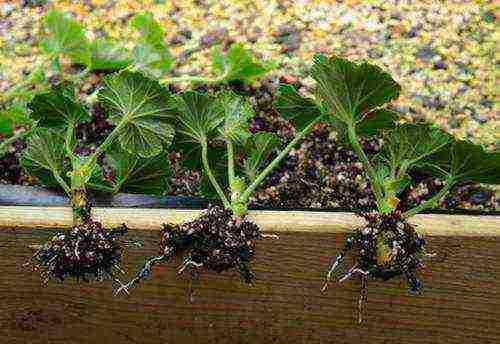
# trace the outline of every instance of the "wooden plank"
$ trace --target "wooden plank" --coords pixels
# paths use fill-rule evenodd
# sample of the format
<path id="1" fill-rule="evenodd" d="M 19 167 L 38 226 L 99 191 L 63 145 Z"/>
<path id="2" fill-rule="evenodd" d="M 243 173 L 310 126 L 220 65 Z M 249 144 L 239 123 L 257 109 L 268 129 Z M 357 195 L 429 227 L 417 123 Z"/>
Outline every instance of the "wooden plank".
<path id="1" fill-rule="evenodd" d="M 486 344 L 500 342 L 500 284 L 497 279 L 500 273 L 500 237 L 429 237 L 427 249 L 447 258 L 434 260 L 422 277 L 425 289 L 423 295 L 410 297 L 397 281 L 381 282 L 369 281 L 368 299 L 364 324 L 356 324 L 356 306 L 359 284 L 355 279 L 340 286 L 333 284 L 325 294 L 320 291 L 327 265 L 343 243 L 343 234 L 327 233 L 282 232 L 279 240 L 263 240 L 258 243 L 254 269 L 258 277 L 253 288 L 241 283 L 236 273 L 218 274 L 203 272 L 192 303 L 186 302 L 187 277 L 177 275 L 175 269 L 179 261 L 154 268 L 153 277 L 140 285 L 128 296 L 113 297 L 111 283 L 76 284 L 72 282 L 61 284 L 52 282 L 46 287 L 41 285 L 38 275 L 20 266 L 32 254 L 27 245 L 44 241 L 51 232 L 38 230 L 4 229 L 0 234 L 0 343 L 25 343 L 262 343 L 451 343 Z M 156 253 L 158 233 L 153 231 L 134 231 L 129 236 L 144 242 L 143 248 L 129 248 L 124 260 L 124 268 L 132 273 L 146 257 Z"/>
<path id="2" fill-rule="evenodd" d="M 259 211 L 249 211 L 249 218 L 253 220 L 265 231 L 285 232 L 289 231 L 320 232 L 344 232 L 355 226 L 361 225 L 363 220 L 352 213 L 312 211 Z M 467 236 L 493 236 L 500 235 L 500 216 L 443 215 L 439 214 L 420 214 L 410 220 L 419 225 L 419 230 L 428 235 Z M 94 208 L 96 218 L 101 219 L 107 227 L 119 226 L 123 221 L 132 229 L 157 230 L 161 228 L 161 224 L 167 222 L 181 222 L 195 217 L 201 210 L 157 209 L 117 208 Z M 0 206 L 0 227 L 39 228 L 64 228 L 71 225 L 71 210 L 67 207 Z"/>

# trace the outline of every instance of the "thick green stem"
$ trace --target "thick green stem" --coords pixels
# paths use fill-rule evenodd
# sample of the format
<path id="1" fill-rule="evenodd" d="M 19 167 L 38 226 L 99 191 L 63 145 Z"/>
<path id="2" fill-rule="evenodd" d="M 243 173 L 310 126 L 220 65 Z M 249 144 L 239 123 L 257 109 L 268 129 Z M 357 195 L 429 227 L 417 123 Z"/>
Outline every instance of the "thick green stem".
<path id="1" fill-rule="evenodd" d="M 276 157 L 255 179 L 248 187 L 241 196 L 241 201 L 247 203 L 251 195 L 256 189 L 265 179 L 269 174 L 269 173 L 277 167 L 283 158 L 285 158 L 295 145 L 307 135 L 314 126 L 316 124 L 322 120 L 323 114 L 314 120 L 295 136 L 295 137 Z"/>
<path id="2" fill-rule="evenodd" d="M 73 226 L 79 225 L 84 223 L 88 221 L 91 216 L 90 212 L 90 208 L 87 196 L 85 185 L 79 184 L 73 185 L 72 182 L 71 197 L 71 202 L 73 217 Z"/>
<path id="3" fill-rule="evenodd" d="M 208 176 L 210 181 L 218 194 L 224 205 L 225 209 L 230 209 L 231 205 L 217 181 L 213 174 L 208 161 L 208 146 L 206 140 L 203 140 L 201 146 L 202 144 L 202 161 L 204 168 L 204 169 Z"/>
<path id="4" fill-rule="evenodd" d="M 433 207 L 454 187 L 456 182 L 453 178 L 448 178 L 444 187 L 435 195 L 431 198 L 423 202 L 419 205 L 409 210 L 402 214 L 402 218 L 409 218 L 421 212 L 422 211 Z"/>
<path id="5" fill-rule="evenodd" d="M 87 164 L 82 165 L 79 159 L 73 157 L 72 161 L 71 184 L 71 191 L 70 195 L 73 214 L 73 226 L 85 223 L 89 221 L 91 217 L 90 211 L 91 211 L 89 202 L 87 196 L 86 184 L 93 169 L 93 164 L 90 170 Z"/>
<path id="6" fill-rule="evenodd" d="M 347 127 L 348 136 L 351 146 L 358 157 L 361 161 L 370 179 L 372 187 L 377 203 L 378 209 L 383 214 L 388 207 L 384 206 L 386 202 L 384 198 L 383 189 L 382 185 L 380 185 L 375 175 L 375 171 L 362 147 L 358 139 L 355 126 L 349 123 Z"/>
<path id="7" fill-rule="evenodd" d="M 88 202 L 86 190 L 86 185 L 94 169 L 98 159 L 109 147 L 115 140 L 121 129 L 125 124 L 127 120 L 123 120 L 108 136 L 105 140 L 88 159 L 82 166 L 77 159 L 74 159 L 74 155 L 71 149 L 71 140 L 73 136 L 73 129 L 68 128 L 66 139 L 66 147 L 68 155 L 73 158 L 73 170 L 71 174 L 71 189 L 70 193 L 73 212 L 73 225 L 80 224 L 90 219 L 90 208 Z"/>
<path id="8" fill-rule="evenodd" d="M 235 165 L 234 148 L 233 143 L 229 137 L 226 141 L 228 160 L 228 174 L 230 190 L 231 194 L 230 197 L 231 209 L 235 218 L 242 219 L 247 215 L 247 209 L 246 202 L 242 200 L 242 194 L 245 188 L 245 184 L 244 179 L 237 177 L 235 171 Z"/>

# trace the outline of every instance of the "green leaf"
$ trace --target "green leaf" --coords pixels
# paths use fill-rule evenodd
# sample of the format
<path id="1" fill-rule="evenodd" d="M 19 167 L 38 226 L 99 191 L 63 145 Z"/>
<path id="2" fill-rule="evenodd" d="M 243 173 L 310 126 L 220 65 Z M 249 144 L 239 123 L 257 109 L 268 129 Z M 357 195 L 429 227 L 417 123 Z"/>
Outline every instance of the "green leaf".
<path id="1" fill-rule="evenodd" d="M 482 146 L 466 141 L 454 141 L 447 149 L 440 151 L 428 159 L 427 167 L 437 176 L 442 178 L 446 178 L 450 176 L 457 181 L 463 182 L 468 181 L 489 184 L 500 184 L 500 151 L 487 152 Z"/>
<path id="2" fill-rule="evenodd" d="M 44 128 L 38 128 L 28 139 L 26 148 L 22 153 L 20 161 L 21 165 L 27 173 L 36 177 L 44 184 L 48 186 L 60 186 L 53 174 L 59 174 L 61 178 L 66 179 L 66 173 L 71 170 L 70 163 L 65 158 L 64 137 L 57 132 Z"/>
<path id="3" fill-rule="evenodd" d="M 89 116 L 87 109 L 75 100 L 75 91 L 73 85 L 60 83 L 49 91 L 37 94 L 28 105 L 28 107 L 31 111 L 31 116 L 34 120 L 38 120 L 40 126 L 51 127 L 63 127 L 71 123 L 88 120 Z"/>
<path id="4" fill-rule="evenodd" d="M 401 90 L 401 88 L 391 76 L 376 66 L 365 62 L 357 64 L 336 56 L 328 58 L 321 55 L 315 56 L 315 62 L 311 70 L 312 77 L 317 81 L 316 93 L 321 100 L 327 107 L 333 116 L 337 117 L 343 122 L 347 124 L 355 124 L 361 122 L 366 114 L 398 97 Z"/>
<path id="5" fill-rule="evenodd" d="M 27 113 L 26 109 L 21 106 L 13 106 L 0 112 L 0 134 L 5 136 L 9 136 L 13 134 L 13 129 L 19 126 L 29 124 L 33 122 Z"/>
<path id="6" fill-rule="evenodd" d="M 102 167 L 96 164 L 89 179 L 85 185 L 90 189 L 110 193 L 115 193 L 114 184 L 105 178 L 104 176 Z M 86 161 L 82 159 L 83 162 Z"/>
<path id="7" fill-rule="evenodd" d="M 160 154 L 150 158 L 142 158 L 136 155 L 132 155 L 125 151 L 120 149 L 114 149 L 106 154 L 106 160 L 114 172 L 113 188 L 115 193 L 122 191 L 134 193 L 141 193 L 155 195 L 163 195 L 169 186 L 168 179 L 172 174 L 170 162 L 165 154 Z"/>
<path id="8" fill-rule="evenodd" d="M 243 163 L 243 168 L 250 183 L 255 179 L 259 171 L 263 166 L 271 154 L 273 150 L 279 147 L 281 143 L 280 138 L 276 134 L 269 132 L 258 132 L 249 140 L 246 146 L 246 157 Z"/>
<path id="9" fill-rule="evenodd" d="M 246 141 L 252 135 L 249 130 L 249 122 L 254 116 L 254 112 L 250 103 L 243 98 L 231 92 L 225 92 L 227 93 L 222 93 L 217 96 L 217 100 L 223 110 L 224 123 L 219 130 L 221 136 L 226 140 L 230 140 L 237 143 Z"/>
<path id="10" fill-rule="evenodd" d="M 375 177 L 378 183 L 382 184 L 386 196 L 391 196 L 396 195 L 403 191 L 403 190 L 410 185 L 411 179 L 408 175 L 404 175 L 396 177 L 391 174 L 391 168 L 384 164 L 379 163 L 375 167 Z"/>
<path id="11" fill-rule="evenodd" d="M 396 127 L 396 123 L 400 116 L 397 112 L 386 109 L 377 109 L 367 114 L 363 119 L 356 127 L 356 132 L 358 136 L 363 136 L 369 138 L 371 138 L 381 134 L 382 132 L 394 129 Z M 329 115 L 325 121 L 338 132 L 337 141 L 341 143 L 348 143 L 347 130 L 347 125 L 339 119 Z"/>
<path id="12" fill-rule="evenodd" d="M 205 142 L 209 143 L 216 139 L 220 128 L 224 122 L 224 109 L 219 101 L 214 96 L 191 91 L 187 91 L 177 96 L 176 137 L 173 150 L 181 152 L 183 157 L 182 161 L 182 165 L 189 170 L 203 170 L 201 154 L 201 145 Z M 212 162 L 220 156 L 225 154 L 225 149 L 209 147 L 208 152 L 208 161 Z"/>
<path id="13" fill-rule="evenodd" d="M 414 167 L 422 163 L 425 158 L 443 149 L 451 143 L 452 137 L 445 132 L 426 123 L 420 124 L 404 124 L 391 131 L 384 139 L 384 143 L 378 157 L 387 162 L 394 172 L 399 171 L 403 165 L 405 172 Z"/>
<path id="14" fill-rule="evenodd" d="M 152 13 L 147 12 L 137 14 L 132 18 L 130 24 L 132 27 L 141 31 L 141 37 L 138 43 L 133 50 L 134 66 L 136 69 L 156 77 L 159 77 L 169 71 L 172 65 L 173 60 L 169 51 L 166 46 L 164 41 L 165 35 L 164 31 L 160 24 L 155 20 Z"/>
<path id="15" fill-rule="evenodd" d="M 363 136 L 368 137 L 373 137 L 377 135 L 381 130 L 393 130 L 396 126 L 396 122 L 400 116 L 397 112 L 391 110 L 385 109 L 378 109 L 367 114 L 360 123 L 356 126 L 357 133 Z"/>
<path id="16" fill-rule="evenodd" d="M 62 54 L 70 58 L 73 63 L 82 64 L 87 66 L 91 64 L 91 52 L 90 45 L 85 35 L 84 29 L 79 23 L 72 19 L 70 13 L 63 13 L 55 10 L 51 10 L 45 15 L 43 23 L 44 37 L 40 45 L 42 50 L 47 54 L 56 57 L 60 54 Z"/>
<path id="17" fill-rule="evenodd" d="M 267 64 L 254 57 L 251 50 L 247 49 L 241 44 L 236 43 L 231 45 L 226 55 L 224 56 L 221 51 L 219 46 L 215 46 L 212 51 L 212 68 L 217 72 L 225 75 L 225 79 L 227 82 L 240 80 L 247 83 L 266 74 L 271 68 L 270 64 Z"/>
<path id="18" fill-rule="evenodd" d="M 144 158 L 152 157 L 160 153 L 165 145 L 169 145 L 173 138 L 174 132 L 170 122 L 174 117 L 175 105 L 170 93 L 156 81 L 143 76 L 142 74 L 123 71 L 121 73 L 108 76 L 104 79 L 104 87 L 99 91 L 98 99 L 111 114 L 110 119 L 118 128 L 118 139 L 122 147 L 131 154 L 137 154 Z"/>
<path id="19" fill-rule="evenodd" d="M 13 124 L 8 118 L 4 117 L 0 117 L 0 134 L 5 136 L 9 136 L 13 134 L 14 125 Z M 2 112 L 1 116 L 5 115 Z"/>
<path id="20" fill-rule="evenodd" d="M 182 142 L 188 142 L 200 144 L 211 139 L 217 134 L 217 130 L 224 120 L 224 109 L 215 97 L 197 92 L 187 91 L 176 97 L 177 114 L 176 118 L 178 125 L 178 131 L 183 137 Z"/>
<path id="21" fill-rule="evenodd" d="M 213 71 L 217 74 L 223 74 L 226 70 L 227 66 L 226 63 L 226 59 L 223 53 L 220 45 L 214 45 L 211 50 L 212 66 Z"/>
<path id="22" fill-rule="evenodd" d="M 308 126 L 316 117 L 322 114 L 322 108 L 312 99 L 304 97 L 293 87 L 294 86 L 282 84 L 279 88 L 277 97 L 275 101 L 275 107 L 282 117 L 292 122 L 297 130 L 301 130 Z"/>
<path id="23" fill-rule="evenodd" d="M 93 71 L 99 70 L 100 71 L 117 71 L 125 68 L 133 62 L 129 51 L 114 41 L 109 39 L 97 39 L 90 44 L 91 53 L 91 65 L 89 67 Z"/>

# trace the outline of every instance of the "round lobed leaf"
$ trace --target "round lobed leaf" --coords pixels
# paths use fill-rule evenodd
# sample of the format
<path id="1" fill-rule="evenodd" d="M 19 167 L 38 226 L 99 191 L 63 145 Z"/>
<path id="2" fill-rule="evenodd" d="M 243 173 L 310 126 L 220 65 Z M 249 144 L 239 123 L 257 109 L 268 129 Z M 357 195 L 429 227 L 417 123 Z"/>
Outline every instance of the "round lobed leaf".
<path id="1" fill-rule="evenodd" d="M 169 145 L 173 141 L 174 131 L 170 122 L 174 116 L 175 106 L 173 98 L 169 91 L 162 86 L 156 81 L 148 78 L 141 74 L 125 71 L 120 73 L 108 76 L 104 79 L 104 88 L 99 91 L 98 97 L 100 101 L 110 113 L 110 120 L 117 126 L 119 142 L 124 149 L 132 154 L 136 154 L 144 158 L 152 157 L 160 153 L 165 145 Z"/>
<path id="2" fill-rule="evenodd" d="M 40 126 L 53 128 L 60 127 L 65 127 L 71 123 L 73 125 L 78 122 L 88 120 L 89 116 L 87 108 L 75 100 L 75 92 L 73 84 L 64 83 L 60 83 L 47 92 L 37 94 L 28 105 L 28 107 L 31 111 L 31 117 L 35 120 L 39 121 Z"/>
<path id="3" fill-rule="evenodd" d="M 355 124 L 361 121 L 365 115 L 379 107 L 397 98 L 401 90 L 400 86 L 392 77 L 377 66 L 366 62 L 359 64 L 354 63 L 348 60 L 335 56 L 328 58 L 322 55 L 317 55 L 311 71 L 312 77 L 317 81 L 316 93 L 328 108 L 332 115 L 338 118 L 347 124 Z"/>

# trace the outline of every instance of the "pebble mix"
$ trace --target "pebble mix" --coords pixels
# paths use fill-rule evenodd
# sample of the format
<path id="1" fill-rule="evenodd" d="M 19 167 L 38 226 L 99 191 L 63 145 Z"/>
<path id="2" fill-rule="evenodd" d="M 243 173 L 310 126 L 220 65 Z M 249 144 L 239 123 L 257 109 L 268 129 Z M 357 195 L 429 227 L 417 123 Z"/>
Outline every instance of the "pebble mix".
<path id="1" fill-rule="evenodd" d="M 42 60 L 37 47 L 43 14 L 51 7 L 70 12 L 87 27 L 88 37 L 107 36 L 117 39 L 130 49 L 137 34 L 127 23 L 132 15 L 141 11 L 151 11 L 165 29 L 167 43 L 178 62 L 174 69 L 173 74 L 200 74 L 207 75 L 211 74 L 209 47 L 216 43 L 244 42 L 264 59 L 272 59 L 279 66 L 274 73 L 289 78 L 298 78 L 307 85 L 313 83 L 306 73 L 316 52 L 338 54 L 354 60 L 366 59 L 388 70 L 403 87 L 402 95 L 395 105 L 410 117 L 430 119 L 459 136 L 491 146 L 500 146 L 499 106 L 496 97 L 498 89 L 494 79 L 497 74 L 499 30 L 494 29 L 498 14 L 494 1 L 370 0 L 321 1 L 311 0 L 278 1 L 272 0 L 180 0 L 110 1 L 98 0 L 64 1 L 23 0 L 0 2 L 0 91 L 4 92 L 20 81 Z"/>

